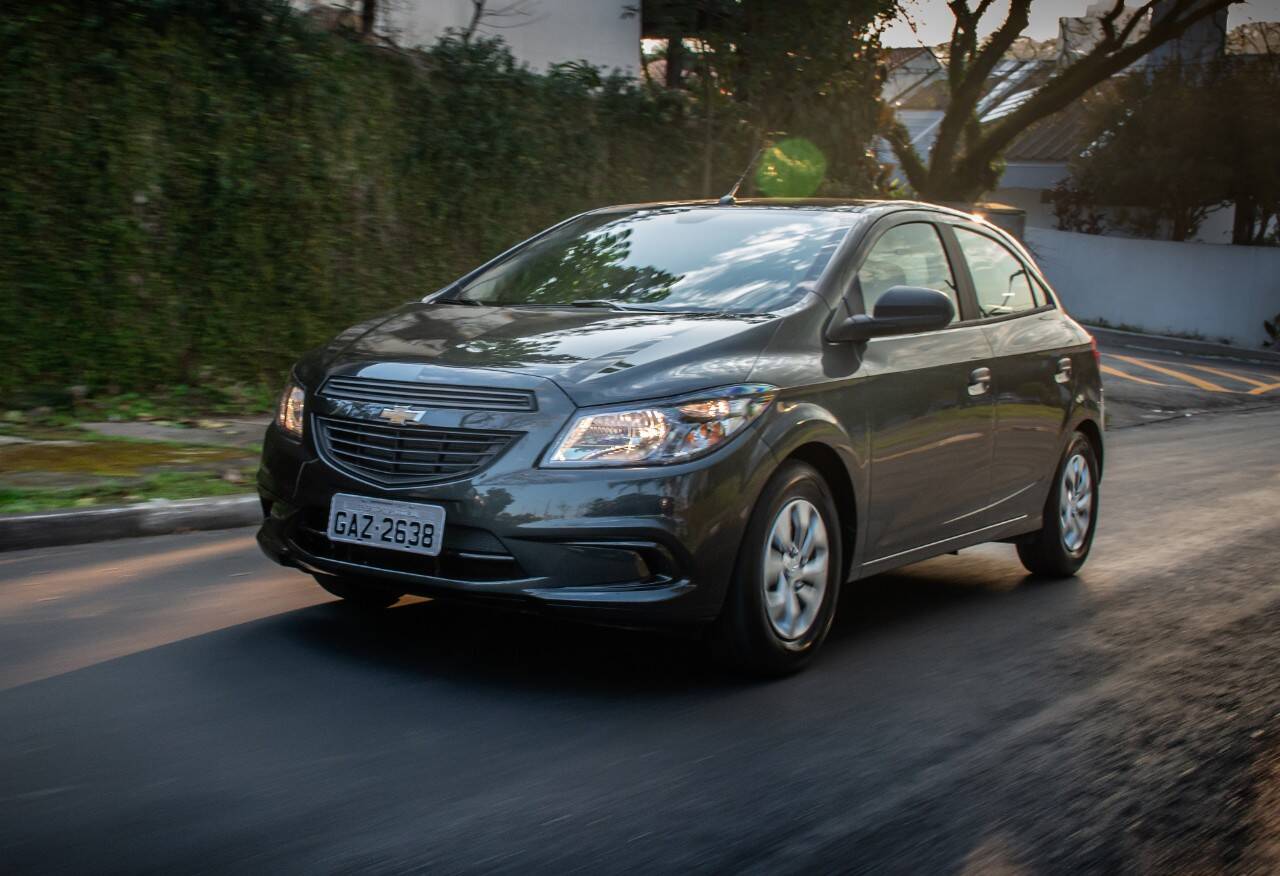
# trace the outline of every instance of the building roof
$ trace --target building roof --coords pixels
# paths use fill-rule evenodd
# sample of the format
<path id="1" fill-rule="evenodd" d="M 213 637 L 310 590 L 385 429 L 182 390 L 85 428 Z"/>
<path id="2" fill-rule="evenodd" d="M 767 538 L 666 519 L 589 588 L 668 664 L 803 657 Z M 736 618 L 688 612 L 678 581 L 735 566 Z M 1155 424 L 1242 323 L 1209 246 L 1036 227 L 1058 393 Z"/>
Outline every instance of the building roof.
<path id="1" fill-rule="evenodd" d="M 925 60 L 932 58 L 936 64 L 937 59 L 928 47 L 918 46 L 919 47 L 890 48 L 882 51 L 886 69 L 891 72 L 916 59 Z"/>
<path id="2" fill-rule="evenodd" d="M 1065 163 L 1078 156 L 1087 146 L 1087 105 L 1077 100 L 1065 110 L 1036 122 L 1017 136 L 1005 151 L 1005 159 L 1010 162 L 1040 162 Z"/>

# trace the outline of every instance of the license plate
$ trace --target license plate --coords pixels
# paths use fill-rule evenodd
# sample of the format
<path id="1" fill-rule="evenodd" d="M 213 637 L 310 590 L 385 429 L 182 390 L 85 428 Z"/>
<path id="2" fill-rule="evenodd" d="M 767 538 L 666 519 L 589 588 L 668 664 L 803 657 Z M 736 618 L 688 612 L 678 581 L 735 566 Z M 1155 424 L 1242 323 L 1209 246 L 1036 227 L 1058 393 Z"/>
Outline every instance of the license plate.
<path id="1" fill-rule="evenodd" d="M 347 494 L 335 494 L 332 499 L 328 525 L 328 536 L 330 540 L 364 545 L 436 557 L 440 553 L 445 521 L 445 509 L 439 506 L 366 497 Z"/>

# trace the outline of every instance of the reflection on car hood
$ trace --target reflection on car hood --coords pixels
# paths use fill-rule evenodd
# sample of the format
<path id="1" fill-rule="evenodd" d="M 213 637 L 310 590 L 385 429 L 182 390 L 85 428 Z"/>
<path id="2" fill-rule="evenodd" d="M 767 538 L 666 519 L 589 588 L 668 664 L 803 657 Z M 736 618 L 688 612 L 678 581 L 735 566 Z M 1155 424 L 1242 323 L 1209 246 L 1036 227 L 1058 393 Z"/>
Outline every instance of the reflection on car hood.
<path id="1" fill-rule="evenodd" d="M 345 332 L 324 353 L 326 371 L 358 362 L 410 361 L 472 369 L 483 368 L 540 376 L 555 381 L 578 405 L 599 404 L 666 396 L 745 381 L 777 325 L 777 318 L 769 315 L 651 313 L 541 308 L 515 308 L 423 303 L 404 307 L 362 333 Z"/>

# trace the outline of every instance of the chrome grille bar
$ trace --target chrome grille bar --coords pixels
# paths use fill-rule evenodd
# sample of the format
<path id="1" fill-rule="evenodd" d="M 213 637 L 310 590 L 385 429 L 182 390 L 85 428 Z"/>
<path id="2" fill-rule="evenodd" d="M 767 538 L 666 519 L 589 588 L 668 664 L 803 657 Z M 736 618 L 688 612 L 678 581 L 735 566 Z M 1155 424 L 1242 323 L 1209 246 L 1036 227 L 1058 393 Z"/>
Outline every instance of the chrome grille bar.
<path id="1" fill-rule="evenodd" d="M 394 427 L 353 420 L 316 417 L 316 438 L 319 449 L 334 466 L 358 477 L 389 486 L 425 484 L 470 476 L 482 470 L 507 449 L 516 437 L 513 433 L 431 428 L 422 426 Z"/>
<path id="2" fill-rule="evenodd" d="M 512 411 L 536 411 L 536 399 L 531 391 L 445 385 L 376 379 L 335 376 L 328 378 L 319 393 L 331 399 L 364 403 L 434 408 Z"/>

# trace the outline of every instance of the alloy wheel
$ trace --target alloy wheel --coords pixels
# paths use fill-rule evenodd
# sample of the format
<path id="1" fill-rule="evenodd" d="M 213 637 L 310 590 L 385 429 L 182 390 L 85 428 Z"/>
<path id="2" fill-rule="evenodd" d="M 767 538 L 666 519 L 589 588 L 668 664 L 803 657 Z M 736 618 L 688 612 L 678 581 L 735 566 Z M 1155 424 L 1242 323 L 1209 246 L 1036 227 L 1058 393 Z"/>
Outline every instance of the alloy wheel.
<path id="1" fill-rule="evenodd" d="M 1089 465 L 1083 454 L 1077 453 L 1071 456 L 1064 467 L 1060 487 L 1059 519 L 1062 544 L 1069 554 L 1076 555 L 1082 550 L 1088 538 L 1093 511 L 1093 479 Z"/>
<path id="2" fill-rule="evenodd" d="M 773 522 L 765 549 L 763 584 L 767 612 L 770 624 L 777 635 L 786 640 L 795 640 L 805 635 L 817 620 L 827 588 L 830 554 L 827 527 L 819 510 L 809 500 L 797 498 L 786 503 L 778 512 Z"/>

